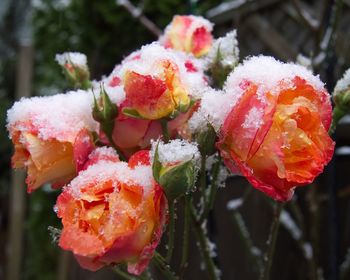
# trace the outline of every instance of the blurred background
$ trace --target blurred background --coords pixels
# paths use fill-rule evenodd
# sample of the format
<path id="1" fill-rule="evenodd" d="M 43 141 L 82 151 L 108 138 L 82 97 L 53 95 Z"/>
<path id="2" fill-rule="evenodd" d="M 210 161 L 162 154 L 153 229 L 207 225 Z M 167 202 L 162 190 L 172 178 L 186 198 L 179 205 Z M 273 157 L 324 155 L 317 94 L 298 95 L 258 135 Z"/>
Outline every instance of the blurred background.
<path id="1" fill-rule="evenodd" d="M 233 28 L 237 29 L 241 59 L 248 55 L 263 54 L 272 55 L 283 61 L 297 61 L 313 69 L 322 78 L 331 93 L 335 83 L 350 66 L 350 0 L 239 0 L 229 1 L 207 0 L 162 0 L 126 1 L 106 0 L 102 1 L 72 0 L 0 0 L 0 229 L 0 279 L 14 280 L 25 279 L 45 280 L 92 279 L 119 279 L 108 268 L 95 273 L 81 270 L 70 253 L 62 252 L 53 241 L 55 233 L 47 229 L 51 226 L 60 227 L 52 207 L 58 194 L 47 185 L 30 195 L 25 194 L 24 174 L 18 171 L 12 172 L 10 168 L 12 149 L 6 130 L 6 110 L 17 100 L 23 96 L 48 95 L 66 91 L 68 87 L 59 67 L 54 60 L 55 54 L 67 51 L 78 51 L 86 54 L 91 72 L 94 80 L 110 73 L 113 68 L 125 55 L 158 38 L 141 21 L 146 18 L 162 29 L 170 22 L 174 14 L 196 14 L 204 16 L 215 23 L 215 37 L 221 36 Z M 350 280 L 350 115 L 343 119 L 334 137 L 337 141 L 337 148 L 333 160 L 324 173 L 310 186 L 298 189 L 294 200 L 286 205 L 278 239 L 271 279 L 285 280 L 313 279 Z M 273 210 L 259 192 L 252 190 L 241 209 L 227 210 L 227 204 L 230 200 L 241 197 L 247 188 L 251 188 L 243 178 L 234 177 L 227 180 L 226 187 L 219 191 L 216 206 L 209 219 L 210 238 L 217 243 L 215 262 L 222 271 L 222 279 L 258 279 L 254 264 L 258 247 L 264 252 Z M 190 263 L 185 279 L 206 279 L 199 258 L 195 240 L 192 239 Z M 181 248 L 181 207 L 178 207 L 177 248 Z M 179 252 L 175 252 L 174 267 L 179 263 Z"/>

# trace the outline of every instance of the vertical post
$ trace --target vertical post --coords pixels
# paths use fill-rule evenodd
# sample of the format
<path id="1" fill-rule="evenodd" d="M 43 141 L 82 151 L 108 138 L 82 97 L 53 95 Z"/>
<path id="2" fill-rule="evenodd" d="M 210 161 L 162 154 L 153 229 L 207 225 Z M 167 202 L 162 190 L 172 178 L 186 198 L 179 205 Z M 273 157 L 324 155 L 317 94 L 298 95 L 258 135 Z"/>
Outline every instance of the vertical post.
<path id="1" fill-rule="evenodd" d="M 10 210 L 9 219 L 10 223 L 8 240 L 9 240 L 7 264 L 7 280 L 19 280 L 22 269 L 23 238 L 26 202 L 25 195 L 26 190 L 25 183 L 25 172 L 18 170 L 12 172 L 12 180 L 10 194 Z M 30 96 L 31 88 L 32 67 L 33 57 L 33 48 L 30 40 L 20 42 L 18 51 L 18 55 L 16 79 L 16 99 L 23 97 Z"/>

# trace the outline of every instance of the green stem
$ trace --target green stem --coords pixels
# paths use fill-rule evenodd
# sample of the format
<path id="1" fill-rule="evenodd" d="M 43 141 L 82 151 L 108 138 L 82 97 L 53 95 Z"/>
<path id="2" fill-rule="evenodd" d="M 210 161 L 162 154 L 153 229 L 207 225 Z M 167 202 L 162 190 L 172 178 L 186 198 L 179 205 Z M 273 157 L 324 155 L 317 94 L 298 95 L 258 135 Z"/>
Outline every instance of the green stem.
<path id="1" fill-rule="evenodd" d="M 183 279 L 184 272 L 188 265 L 188 260 L 189 242 L 189 238 L 190 222 L 191 216 L 190 209 L 192 201 L 191 196 L 190 194 L 189 194 L 185 196 L 185 203 L 184 224 L 184 235 L 183 240 L 182 255 L 180 267 L 180 278 Z"/>
<path id="2" fill-rule="evenodd" d="M 202 156 L 201 159 L 200 179 L 199 183 L 202 194 L 202 196 L 204 201 L 203 210 L 207 202 L 207 198 L 206 191 L 207 186 L 206 169 L 206 156 Z"/>
<path id="3" fill-rule="evenodd" d="M 127 273 L 123 271 L 118 267 L 116 266 L 111 267 L 112 271 L 116 273 L 120 278 L 121 276 L 121 279 L 128 280 L 135 280 L 139 278 L 137 277 L 132 276 Z"/>
<path id="4" fill-rule="evenodd" d="M 211 183 L 209 187 L 209 193 L 207 198 L 206 201 L 205 207 L 200 218 L 200 223 L 204 223 L 203 222 L 207 217 L 210 211 L 213 209 L 216 195 L 218 186 L 217 185 L 217 181 L 220 169 L 221 160 L 221 156 L 212 168 L 212 178 Z"/>
<path id="5" fill-rule="evenodd" d="M 170 139 L 170 137 L 168 127 L 168 120 L 164 119 L 161 119 L 160 122 L 162 129 L 163 136 L 165 144 L 166 143 L 168 143 Z"/>
<path id="6" fill-rule="evenodd" d="M 277 238 L 280 221 L 280 215 L 283 207 L 283 203 L 277 202 L 276 201 L 273 220 L 271 227 L 267 243 L 268 247 L 264 257 L 264 268 L 261 272 L 259 280 L 269 280 L 270 278 L 270 272 L 272 264 L 274 252 L 275 250 L 275 246 Z"/>
<path id="7" fill-rule="evenodd" d="M 169 264 L 166 261 L 158 252 L 155 252 L 154 259 L 153 257 L 154 262 L 158 268 L 166 278 L 166 279 L 171 280 L 176 280 L 179 278 L 177 277 L 176 277 L 175 273 L 171 271 Z"/>
<path id="8" fill-rule="evenodd" d="M 236 229 L 239 235 L 241 240 L 245 247 L 250 259 L 254 265 L 254 268 L 256 268 L 256 271 L 259 272 L 263 270 L 263 266 L 261 258 L 261 256 L 254 253 L 254 249 L 258 249 L 254 247 L 254 246 L 248 230 L 245 223 L 243 218 L 239 211 L 235 210 L 233 212 L 233 220 L 236 227 Z"/>
<path id="9" fill-rule="evenodd" d="M 175 225 L 175 220 L 174 205 L 174 201 L 169 201 L 169 217 L 168 236 L 168 249 L 166 257 L 166 261 L 169 262 L 170 262 L 172 257 L 174 246 Z"/>
<path id="10" fill-rule="evenodd" d="M 191 214 L 193 225 L 193 229 L 198 240 L 198 245 L 202 255 L 204 259 L 205 264 L 208 274 L 209 279 L 214 280 L 220 279 L 217 273 L 218 270 L 215 265 L 210 255 L 210 250 L 207 237 L 206 236 L 202 227 L 202 226 L 196 218 L 195 211 L 196 210 L 192 207 L 191 211 L 192 215 Z"/>

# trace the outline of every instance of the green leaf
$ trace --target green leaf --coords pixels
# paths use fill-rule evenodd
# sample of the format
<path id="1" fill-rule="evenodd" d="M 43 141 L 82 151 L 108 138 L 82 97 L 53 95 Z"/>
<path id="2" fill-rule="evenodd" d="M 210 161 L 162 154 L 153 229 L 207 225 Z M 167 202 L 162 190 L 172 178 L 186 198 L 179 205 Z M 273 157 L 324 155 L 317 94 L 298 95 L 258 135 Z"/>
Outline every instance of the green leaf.
<path id="1" fill-rule="evenodd" d="M 138 111 L 132 108 L 125 107 L 122 111 L 124 115 L 135 118 L 140 119 L 146 119 L 138 113 Z"/>
<path id="2" fill-rule="evenodd" d="M 159 179 L 160 175 L 160 173 L 162 166 L 160 160 L 159 162 L 159 158 L 158 149 L 159 143 L 158 141 L 156 148 L 153 161 L 152 168 L 153 176 L 155 180 L 159 183 L 160 183 Z"/>

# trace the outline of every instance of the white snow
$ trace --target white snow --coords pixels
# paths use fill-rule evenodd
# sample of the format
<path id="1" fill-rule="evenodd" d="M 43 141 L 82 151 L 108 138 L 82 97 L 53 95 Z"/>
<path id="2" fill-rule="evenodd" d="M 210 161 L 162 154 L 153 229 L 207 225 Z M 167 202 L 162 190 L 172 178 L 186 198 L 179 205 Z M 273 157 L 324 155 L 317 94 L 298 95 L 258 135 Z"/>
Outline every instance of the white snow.
<path id="1" fill-rule="evenodd" d="M 118 183 L 132 184 L 136 184 L 142 186 L 146 192 L 152 188 L 154 180 L 153 179 L 152 171 L 150 166 L 137 166 L 132 169 L 128 166 L 126 162 L 113 162 L 106 160 L 102 160 L 97 163 L 88 167 L 86 170 L 80 172 L 78 176 L 67 186 L 74 196 L 79 197 L 81 188 L 88 186 L 92 184 L 96 184 L 110 180 L 113 182 L 115 188 L 117 189 Z"/>
<path id="2" fill-rule="evenodd" d="M 293 239 L 298 240 L 301 238 L 302 234 L 301 230 L 299 228 L 291 216 L 287 211 L 283 210 L 282 210 L 281 214 L 280 219 L 281 224 L 288 230 L 293 238 Z"/>
<path id="3" fill-rule="evenodd" d="M 123 77 L 127 71 L 132 71 L 142 75 L 151 75 L 156 78 L 164 79 L 164 68 L 161 64 L 165 61 L 172 63 L 178 73 L 178 77 L 181 85 L 185 88 L 190 96 L 194 99 L 200 99 L 203 89 L 207 84 L 204 78 L 204 72 L 203 74 L 204 65 L 203 61 L 197 59 L 190 55 L 185 55 L 184 53 L 170 49 L 167 49 L 155 42 L 144 46 L 141 49 L 133 53 L 123 60 L 122 64 L 114 69 L 111 75 L 107 79 L 109 82 L 112 77 L 118 76 L 123 83 Z M 190 61 L 197 70 L 198 71 L 192 72 L 187 71 L 185 64 Z"/>
<path id="4" fill-rule="evenodd" d="M 67 63 L 70 63 L 74 65 L 79 66 L 87 67 L 87 59 L 86 55 L 78 52 L 67 52 L 60 54 L 56 54 L 56 56 L 55 58 L 59 65 L 63 66 Z"/>
<path id="5" fill-rule="evenodd" d="M 191 143 L 185 140 L 176 139 L 169 142 L 170 143 L 165 143 L 162 141 L 152 142 L 151 157 L 153 161 L 153 159 L 157 145 L 158 145 L 158 153 L 160 162 L 165 165 L 180 162 L 184 162 L 192 160 L 196 163 L 200 160 L 200 154 L 196 143 Z"/>
<path id="6" fill-rule="evenodd" d="M 262 119 L 264 112 L 264 111 L 260 109 L 260 110 L 254 107 L 250 109 L 250 110 L 246 116 L 244 123 L 242 125 L 243 128 L 258 128 L 260 127 L 262 123 Z"/>
<path id="7" fill-rule="evenodd" d="M 215 61 L 219 50 L 222 57 L 221 63 L 224 67 L 228 67 L 232 68 L 236 65 L 238 64 L 239 58 L 239 51 L 237 38 L 237 34 L 236 30 L 232 30 L 234 31 L 229 32 L 223 37 L 221 37 L 215 40 L 212 47 L 209 52 L 205 59 L 209 65 Z"/>
<path id="8" fill-rule="evenodd" d="M 336 95 L 343 91 L 350 89 L 350 67 L 343 75 L 343 77 L 339 80 L 338 81 L 334 89 L 334 91 L 333 95 Z"/>
<path id="9" fill-rule="evenodd" d="M 310 243 L 306 242 L 303 245 L 303 249 L 305 258 L 309 260 L 310 259 L 313 257 L 313 249 Z"/>
<path id="10" fill-rule="evenodd" d="M 77 133 L 84 128 L 90 131 L 98 131 L 98 123 L 93 120 L 92 113 L 93 96 L 91 91 L 78 90 L 69 92 L 65 94 L 59 94 L 52 96 L 23 98 L 19 101 L 15 102 L 11 109 L 8 110 L 7 115 L 8 128 L 10 132 L 13 130 L 24 132 L 31 132 L 33 126 L 38 132 L 38 136 L 43 140 L 54 138 L 60 141 L 66 141 L 73 142 Z M 29 122 L 32 126 L 28 125 Z"/>
<path id="11" fill-rule="evenodd" d="M 296 59 L 296 63 L 307 68 L 308 69 L 312 70 L 312 59 L 301 54 L 298 54 Z"/>
<path id="12" fill-rule="evenodd" d="M 228 210 L 236 210 L 241 207 L 243 203 L 243 199 L 241 198 L 236 198 L 238 199 L 233 199 L 229 201 L 228 202 L 226 206 Z"/>
<path id="13" fill-rule="evenodd" d="M 209 88 L 205 88 L 203 94 L 200 105 L 199 109 L 193 115 L 188 122 L 190 131 L 193 133 L 206 129 L 208 122 L 212 125 L 216 131 L 220 131 L 219 130 L 231 108 L 235 100 L 231 98 L 232 97 L 220 91 Z"/>

